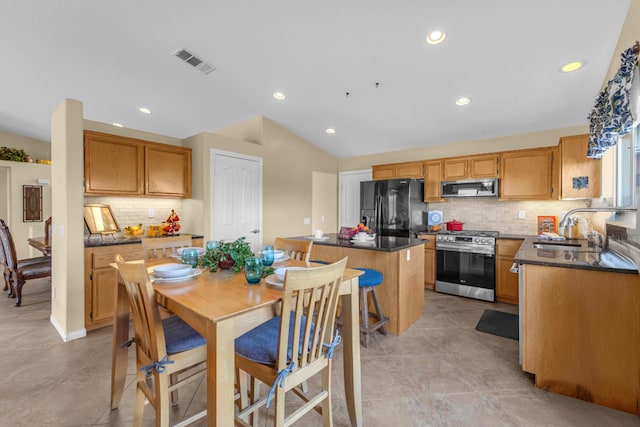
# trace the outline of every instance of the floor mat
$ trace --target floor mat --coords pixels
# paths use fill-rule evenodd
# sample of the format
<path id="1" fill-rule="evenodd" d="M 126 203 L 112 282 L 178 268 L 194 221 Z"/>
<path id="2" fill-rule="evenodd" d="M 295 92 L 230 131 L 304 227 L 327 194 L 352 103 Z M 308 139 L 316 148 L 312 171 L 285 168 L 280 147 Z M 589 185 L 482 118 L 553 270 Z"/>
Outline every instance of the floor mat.
<path id="1" fill-rule="evenodd" d="M 515 340 L 519 340 L 519 328 L 518 315 L 504 312 L 486 309 L 476 326 L 475 329 L 481 332 L 487 333 Z"/>

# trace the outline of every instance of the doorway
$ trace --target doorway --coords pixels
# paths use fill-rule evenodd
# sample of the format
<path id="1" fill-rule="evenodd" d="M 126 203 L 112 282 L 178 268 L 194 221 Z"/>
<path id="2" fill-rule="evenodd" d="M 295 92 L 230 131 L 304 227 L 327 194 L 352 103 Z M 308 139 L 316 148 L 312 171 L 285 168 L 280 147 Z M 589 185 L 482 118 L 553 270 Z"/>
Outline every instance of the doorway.
<path id="1" fill-rule="evenodd" d="M 360 214 L 360 182 L 365 181 L 370 181 L 372 178 L 371 169 L 365 170 L 340 172 L 339 177 L 339 227 L 353 227 L 361 221 Z"/>
<path id="2" fill-rule="evenodd" d="M 253 251 L 257 253 L 262 245 L 262 158 L 218 150 L 211 150 L 211 237 L 215 240 L 233 241 L 240 237 L 244 236 L 250 244 Z"/>
<path id="3" fill-rule="evenodd" d="M 8 226 L 11 226 L 10 215 L 10 202 L 11 198 L 10 185 L 10 168 L 6 167 L 0 167 L 0 218 L 4 219 Z"/>

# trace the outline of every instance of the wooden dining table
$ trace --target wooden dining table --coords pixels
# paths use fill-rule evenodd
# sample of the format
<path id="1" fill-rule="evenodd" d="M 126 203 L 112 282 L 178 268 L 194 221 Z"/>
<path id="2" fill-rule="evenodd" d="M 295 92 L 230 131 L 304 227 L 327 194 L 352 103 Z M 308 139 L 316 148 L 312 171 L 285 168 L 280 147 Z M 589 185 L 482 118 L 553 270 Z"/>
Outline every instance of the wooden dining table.
<path id="1" fill-rule="evenodd" d="M 282 291 L 265 283 L 265 278 L 257 285 L 248 285 L 243 274 L 223 270 L 213 273 L 204 271 L 198 276 L 186 281 L 167 283 L 153 283 L 157 298 L 171 311 L 180 317 L 207 339 L 207 426 L 234 426 L 235 338 L 276 315 L 275 305 L 282 299 Z M 364 273 L 359 270 L 345 269 L 340 291 L 343 319 L 343 358 L 345 395 L 351 426 L 362 426 L 358 277 Z M 116 307 L 114 316 L 113 333 L 111 393 L 111 409 L 117 408 L 122 396 L 126 378 L 129 348 L 125 345 L 129 340 L 129 304 L 126 290 L 120 278 L 115 295 Z M 276 266 L 291 266 L 312 267 L 321 265 L 306 262 L 290 260 Z M 176 262 L 175 259 L 146 260 L 148 267 L 169 262 Z"/>

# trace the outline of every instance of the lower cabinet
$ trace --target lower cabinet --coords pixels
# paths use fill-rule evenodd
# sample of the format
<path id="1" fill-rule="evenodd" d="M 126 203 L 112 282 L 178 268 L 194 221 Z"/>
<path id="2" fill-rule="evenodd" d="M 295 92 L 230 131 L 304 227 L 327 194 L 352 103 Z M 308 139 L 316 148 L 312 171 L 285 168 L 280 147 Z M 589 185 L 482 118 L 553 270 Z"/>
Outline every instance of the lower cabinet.
<path id="1" fill-rule="evenodd" d="M 512 304 L 518 304 L 518 274 L 512 273 L 510 269 L 514 261 L 515 254 L 517 253 L 522 243 L 522 240 L 502 239 L 496 239 L 496 301 Z"/>
<path id="2" fill-rule="evenodd" d="M 425 246 L 424 253 L 424 285 L 425 289 L 435 289 L 436 273 L 436 263 L 435 240 L 436 240 L 435 235 L 423 235 L 419 237 L 423 241 Z"/>
<path id="3" fill-rule="evenodd" d="M 85 304 L 85 330 L 91 330 L 112 325 L 115 305 L 115 293 L 118 280 L 118 275 L 116 271 L 110 264 L 115 263 L 115 254 L 121 254 L 126 261 L 143 259 L 143 252 L 141 243 L 124 244 L 85 248 L 85 258 L 84 262 L 85 278 L 84 296 Z M 193 239 L 193 246 L 202 246 L 202 238 Z"/>

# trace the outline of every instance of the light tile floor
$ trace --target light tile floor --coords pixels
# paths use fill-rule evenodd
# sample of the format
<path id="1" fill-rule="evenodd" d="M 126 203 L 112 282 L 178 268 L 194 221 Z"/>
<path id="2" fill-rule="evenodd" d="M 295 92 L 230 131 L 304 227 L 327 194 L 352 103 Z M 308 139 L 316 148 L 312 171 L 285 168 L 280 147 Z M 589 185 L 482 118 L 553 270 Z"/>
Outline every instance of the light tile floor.
<path id="1" fill-rule="evenodd" d="M 488 303 L 427 291 L 422 318 L 401 336 L 374 334 L 368 348 L 362 348 L 362 366 L 364 426 L 375 426 L 640 426 L 640 417 L 537 389 L 531 376 L 522 372 L 518 364 L 518 346 L 516 341 L 476 332 L 474 328 L 485 308 L 516 312 L 516 306 Z M 133 397 L 134 351 L 130 351 L 130 365 L 126 391 L 118 410 L 109 410 L 111 343 L 111 328 L 90 332 L 86 338 L 63 344 L 50 322 L 50 286 L 47 278 L 25 284 L 23 307 L 16 309 L 10 300 L 0 298 L 0 370 L 2 381 L 0 396 L 0 426 L 128 426 L 132 425 Z M 172 408 L 172 423 L 200 410 L 205 406 L 206 389 L 201 381 L 180 392 L 179 406 Z M 338 350 L 334 360 L 334 422 L 336 426 L 348 426 L 342 381 L 342 352 Z M 298 423 L 302 426 L 320 426 L 322 417 L 311 412 Z M 153 426 L 153 410 L 145 410 L 145 425 Z M 265 425 L 264 413 L 260 425 Z"/>

